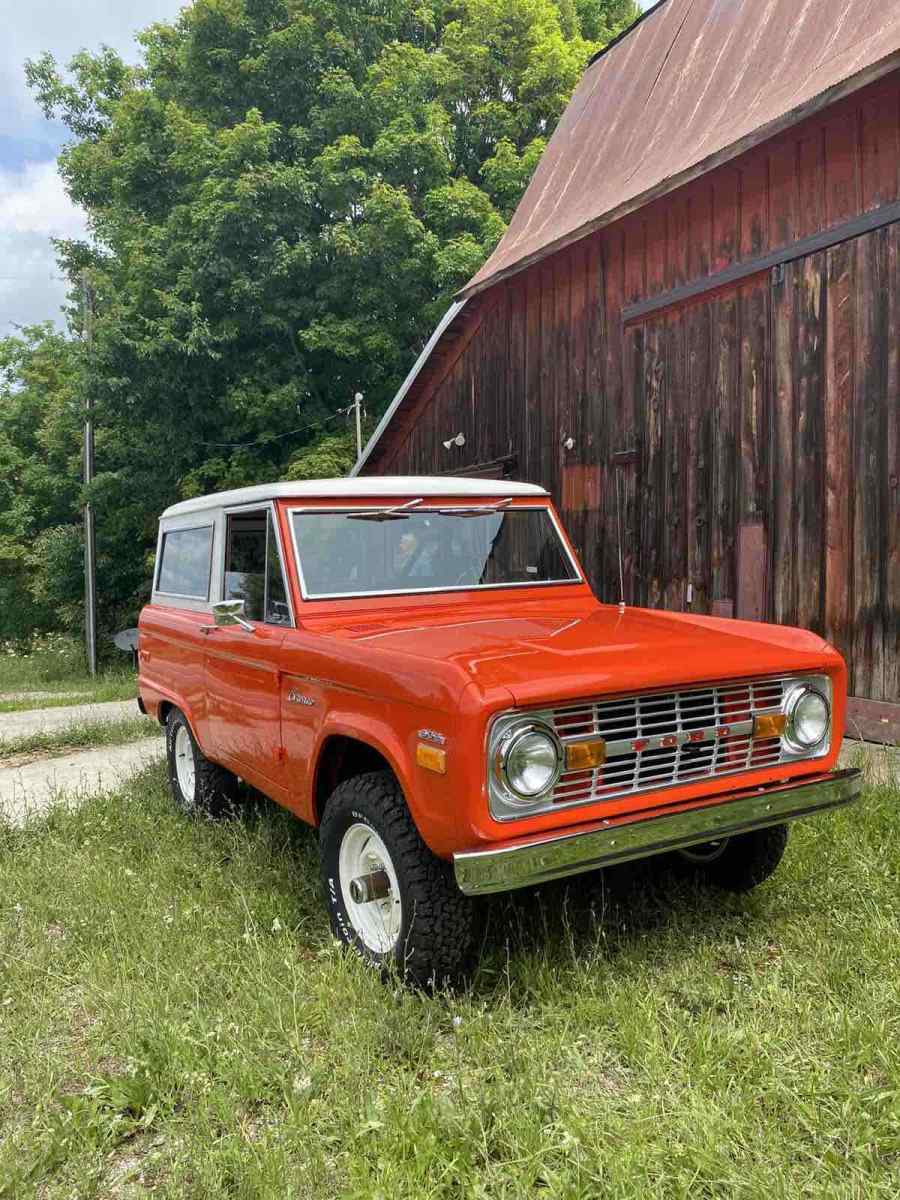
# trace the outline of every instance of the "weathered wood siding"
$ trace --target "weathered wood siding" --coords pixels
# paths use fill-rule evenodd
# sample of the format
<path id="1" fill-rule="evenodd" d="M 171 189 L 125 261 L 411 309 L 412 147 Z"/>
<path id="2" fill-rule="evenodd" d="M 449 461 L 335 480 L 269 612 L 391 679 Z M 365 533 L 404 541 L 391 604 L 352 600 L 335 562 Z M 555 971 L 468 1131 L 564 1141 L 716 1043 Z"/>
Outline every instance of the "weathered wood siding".
<path id="1" fill-rule="evenodd" d="M 472 302 L 467 336 L 437 385 L 424 384 L 410 399 L 404 419 L 387 430 L 366 470 L 382 473 L 440 473 L 514 455 L 516 477 L 541 482 L 553 491 L 601 598 L 617 597 L 616 524 L 622 520 L 627 600 L 644 604 L 757 617 L 804 625 L 824 633 L 849 656 L 852 692 L 878 701 L 900 699 L 900 227 L 891 225 L 685 301 L 677 300 L 644 318 L 624 319 L 623 310 L 900 200 L 900 79 L 895 74 L 723 167 L 492 289 Z M 462 431 L 466 445 L 446 450 L 441 443 Z"/>

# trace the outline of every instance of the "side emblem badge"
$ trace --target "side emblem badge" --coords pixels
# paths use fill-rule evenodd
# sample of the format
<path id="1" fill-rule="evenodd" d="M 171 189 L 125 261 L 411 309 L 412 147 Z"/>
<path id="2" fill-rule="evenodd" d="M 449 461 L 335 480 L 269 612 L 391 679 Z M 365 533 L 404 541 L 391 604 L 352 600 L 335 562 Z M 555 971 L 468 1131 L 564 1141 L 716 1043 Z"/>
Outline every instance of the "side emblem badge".
<path id="1" fill-rule="evenodd" d="M 420 740 L 426 741 L 430 741 L 442 746 L 446 744 L 446 738 L 443 734 L 431 729 L 425 728 L 418 731 L 417 735 Z"/>
<path id="2" fill-rule="evenodd" d="M 312 698 L 293 689 L 288 692 L 287 702 L 293 704 L 298 704 L 306 706 L 314 706 L 315 702 Z"/>

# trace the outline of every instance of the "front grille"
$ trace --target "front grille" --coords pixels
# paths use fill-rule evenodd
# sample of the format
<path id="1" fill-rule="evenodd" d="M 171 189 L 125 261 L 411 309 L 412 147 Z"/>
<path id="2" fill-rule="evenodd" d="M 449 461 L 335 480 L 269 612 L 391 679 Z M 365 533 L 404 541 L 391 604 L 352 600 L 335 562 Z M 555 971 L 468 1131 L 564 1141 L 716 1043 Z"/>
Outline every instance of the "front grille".
<path id="1" fill-rule="evenodd" d="M 786 679 L 761 679 L 681 690 L 600 700 L 557 709 L 552 714 L 553 725 L 563 742 L 601 736 L 607 743 L 607 762 L 598 769 L 563 772 L 552 796 L 553 804 L 584 803 L 777 765 L 782 759 L 782 739 L 752 740 L 753 718 L 760 714 L 780 712 Z"/>

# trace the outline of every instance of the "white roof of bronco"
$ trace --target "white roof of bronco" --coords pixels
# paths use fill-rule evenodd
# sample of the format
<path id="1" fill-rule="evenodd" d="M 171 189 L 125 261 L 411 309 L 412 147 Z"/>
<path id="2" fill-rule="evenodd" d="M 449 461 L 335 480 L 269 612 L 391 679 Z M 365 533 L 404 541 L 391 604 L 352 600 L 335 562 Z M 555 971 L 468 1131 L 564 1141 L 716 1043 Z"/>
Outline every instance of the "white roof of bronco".
<path id="1" fill-rule="evenodd" d="M 323 498 L 339 500 L 386 497 L 495 497 L 548 496 L 546 490 L 538 485 L 517 482 L 448 476 L 373 476 L 271 483 L 209 494 L 176 503 L 163 512 L 162 517 L 179 516 L 203 509 L 265 502 L 276 499 L 292 499 Z"/>

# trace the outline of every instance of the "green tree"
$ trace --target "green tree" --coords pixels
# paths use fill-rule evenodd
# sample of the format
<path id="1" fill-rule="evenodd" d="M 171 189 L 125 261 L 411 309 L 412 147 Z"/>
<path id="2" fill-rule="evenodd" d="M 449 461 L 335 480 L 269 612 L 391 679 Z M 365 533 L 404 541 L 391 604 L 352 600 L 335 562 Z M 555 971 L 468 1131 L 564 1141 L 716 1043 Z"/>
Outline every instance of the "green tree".
<path id="1" fill-rule="evenodd" d="M 80 379 L 79 347 L 53 330 L 50 324 L 25 328 L 18 335 L 0 339 L 0 638 L 26 637 L 37 629 L 70 623 L 73 613 L 59 611 L 51 580 L 55 576 L 68 582 L 72 558 L 80 565 L 81 537 L 77 516 L 80 491 L 81 406 L 78 398 Z M 63 567 L 64 544 L 69 552 Z"/>
<path id="2" fill-rule="evenodd" d="M 98 528 L 109 531 L 110 588 L 119 609 L 140 603 L 157 512 L 174 498 L 304 472 L 304 446 L 311 462 L 347 462 L 327 449 L 338 411 L 361 388 L 373 415 L 381 412 L 455 290 L 479 267 L 496 243 L 590 54 L 637 15 L 633 0 L 359 0 L 197 0 L 172 24 L 156 24 L 140 35 L 143 62 L 128 68 L 111 50 L 77 55 L 64 75 L 49 55 L 27 65 L 29 80 L 47 115 L 63 119 L 73 136 L 59 160 L 68 191 L 88 211 L 94 244 L 63 243 L 59 252 L 70 275 L 88 268 L 98 296 L 93 346 L 82 387 L 94 400 L 98 430 L 97 483 Z"/>

